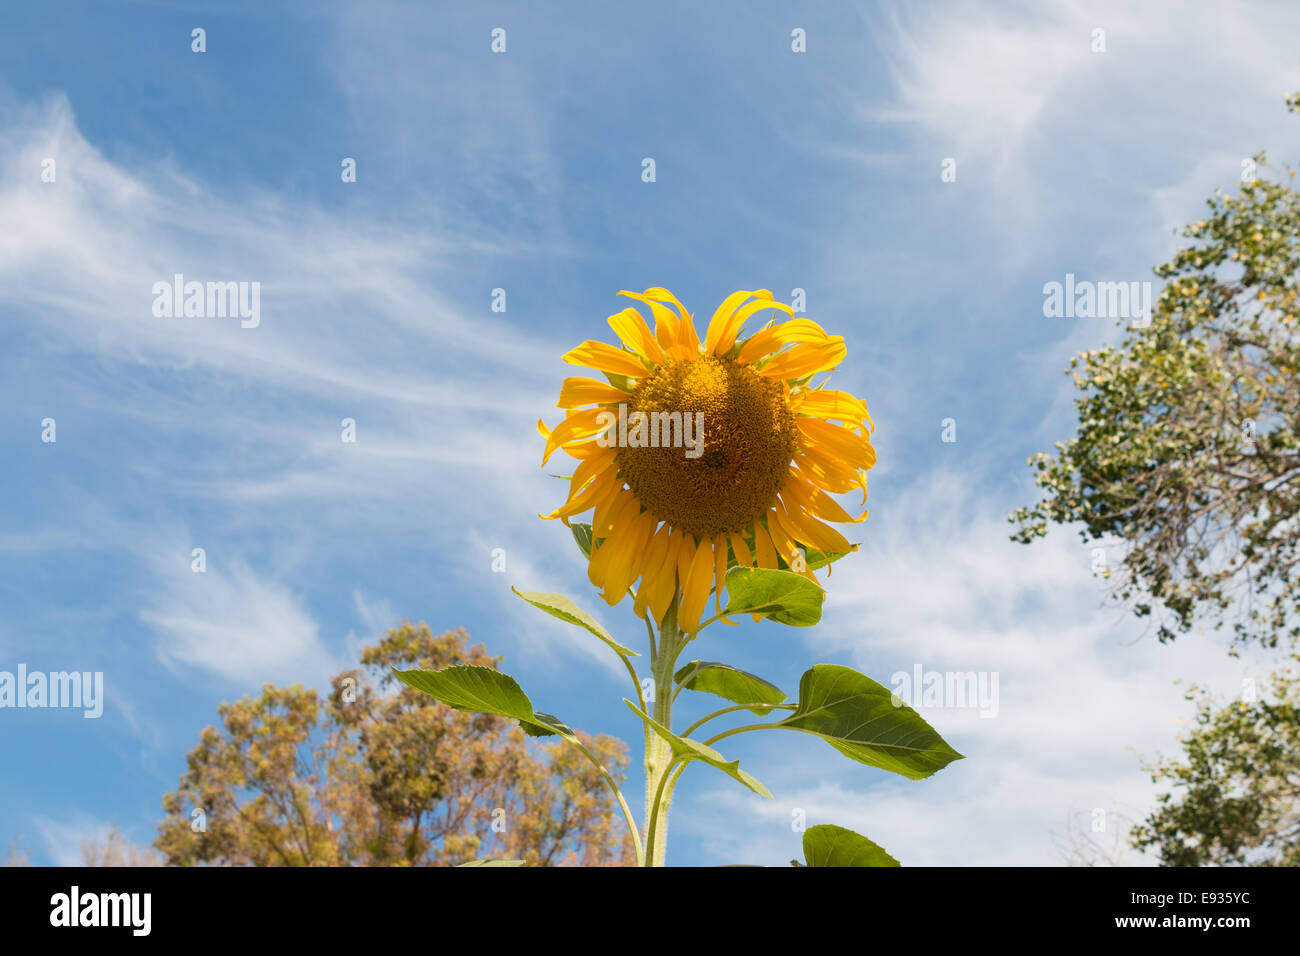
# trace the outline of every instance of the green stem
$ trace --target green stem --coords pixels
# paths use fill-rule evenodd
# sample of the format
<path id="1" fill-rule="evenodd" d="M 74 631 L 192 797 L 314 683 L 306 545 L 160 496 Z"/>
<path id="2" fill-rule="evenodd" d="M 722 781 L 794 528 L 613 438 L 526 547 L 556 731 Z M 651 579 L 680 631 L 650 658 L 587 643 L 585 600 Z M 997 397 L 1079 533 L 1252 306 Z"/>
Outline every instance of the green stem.
<path id="1" fill-rule="evenodd" d="M 642 710 L 645 711 L 645 702 L 641 682 L 633 666 L 628 658 L 619 654 L 620 658 L 625 664 L 634 683 L 636 690 L 639 704 Z"/>
<path id="2" fill-rule="evenodd" d="M 645 852 L 638 827 L 629 807 L 619 787 L 603 765 L 575 736 L 571 741 L 589 760 L 599 771 L 619 804 L 633 841 L 637 865 L 641 866 L 645 865 Z M 630 660 L 621 654 L 619 654 L 633 681 L 641 708 L 645 710 L 645 702 L 641 682 Z M 653 646 L 653 632 L 651 638 Z"/>
<path id="3" fill-rule="evenodd" d="M 587 747 L 574 737 L 570 740 L 592 763 L 599 771 L 615 797 L 621 809 L 633 841 L 635 854 L 638 866 L 645 866 L 645 852 L 635 820 L 628 805 L 617 784 L 603 765 Z"/>
<path id="4" fill-rule="evenodd" d="M 687 728 L 680 736 L 689 737 L 693 731 L 697 729 L 705 723 L 726 714 L 741 710 L 749 710 L 756 706 L 766 706 L 773 710 L 778 709 L 796 710 L 798 705 L 788 704 L 761 705 L 755 702 L 754 704 L 740 704 L 718 710 L 701 718 Z"/>
<path id="5" fill-rule="evenodd" d="M 667 831 L 667 820 L 672 794 L 667 778 L 673 762 L 671 747 L 664 739 L 646 726 L 646 843 L 645 866 L 664 865 Z M 679 591 L 660 625 L 658 647 L 653 649 L 651 667 L 654 684 L 653 719 L 671 731 L 672 677 L 677 656 L 685 642 L 677 626 L 677 615 L 681 596 Z"/>
<path id="6" fill-rule="evenodd" d="M 693 634 L 697 634 L 709 625 L 723 618 L 724 614 L 718 614 L 703 621 Z"/>
<path id="7" fill-rule="evenodd" d="M 703 742 L 707 746 L 711 746 L 718 741 L 730 736 L 741 733 L 759 729 L 767 729 L 782 726 L 779 724 L 751 724 L 725 731 Z"/>
<path id="8" fill-rule="evenodd" d="M 667 790 L 671 800 L 671 793 L 675 788 L 677 782 L 689 761 L 683 760 L 673 760 L 664 775 L 656 794 L 655 805 L 659 805 L 662 794 Z M 656 825 L 657 817 L 652 814 L 647 836 L 647 845 L 652 844 L 657 841 Z M 664 824 L 666 833 L 666 812 L 665 810 Z"/>
<path id="9" fill-rule="evenodd" d="M 727 617 L 725 607 L 721 612 L 701 622 L 688 639 L 688 641 L 696 636 L 706 627 L 715 622 Z M 718 588 L 710 589 L 709 596 L 711 597 L 716 593 L 720 593 Z"/>
<path id="10" fill-rule="evenodd" d="M 685 765 L 685 761 L 672 759 L 661 777 L 654 797 L 653 806 L 657 808 L 662 804 L 665 789 L 673 784 Z M 652 812 L 648 816 L 649 822 L 646 839 L 647 845 L 655 846 L 658 836 L 659 814 Z M 663 820 L 666 836 L 666 805 Z M 658 865 L 663 865 L 660 853 Z M 675 767 L 677 773 L 673 773 Z"/>

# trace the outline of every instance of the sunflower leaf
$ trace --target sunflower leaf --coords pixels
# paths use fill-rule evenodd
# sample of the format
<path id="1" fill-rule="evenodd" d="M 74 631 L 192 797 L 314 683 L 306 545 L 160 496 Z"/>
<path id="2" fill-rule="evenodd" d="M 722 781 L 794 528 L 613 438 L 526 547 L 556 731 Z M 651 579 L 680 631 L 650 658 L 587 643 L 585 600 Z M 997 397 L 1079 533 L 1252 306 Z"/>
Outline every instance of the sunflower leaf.
<path id="1" fill-rule="evenodd" d="M 762 783 L 744 771 L 739 769 L 739 760 L 727 761 L 721 754 L 712 748 L 690 738 L 686 738 L 676 735 L 648 715 L 635 704 L 625 698 L 624 701 L 632 711 L 640 717 L 645 724 L 668 743 L 675 758 L 683 758 L 687 762 L 696 760 L 704 762 L 720 770 L 743 784 L 752 791 L 771 800 L 772 795 Z"/>
<path id="2" fill-rule="evenodd" d="M 617 653 L 625 657 L 640 655 L 616 642 L 608 632 L 589 615 L 564 595 L 535 592 L 521 592 L 512 587 L 512 591 L 528 603 L 548 614 L 566 622 L 583 628 L 604 642 Z"/>
<path id="3" fill-rule="evenodd" d="M 573 731 L 553 716 L 535 712 L 530 700 L 512 677 L 488 667 L 464 665 L 437 670 L 393 670 L 395 676 L 409 686 L 431 696 L 452 708 L 466 712 L 491 714 L 516 720 L 527 734 L 534 736 L 558 735 L 577 740 Z"/>
<path id="4" fill-rule="evenodd" d="M 575 541 L 585 557 L 589 559 L 591 552 L 593 541 L 592 525 L 589 523 L 571 523 L 570 529 Z"/>
<path id="5" fill-rule="evenodd" d="M 759 568 L 737 567 L 726 572 L 725 584 L 729 599 L 725 615 L 746 613 L 759 614 L 786 625 L 803 627 L 812 626 L 820 620 L 825 591 L 812 581 L 794 572 Z"/>
<path id="6" fill-rule="evenodd" d="M 897 867 L 902 865 L 873 841 L 851 830 L 833 825 L 819 825 L 808 828 L 804 833 L 803 848 L 807 867 Z M 797 866 L 802 865 L 792 861 Z"/>
<path id="7" fill-rule="evenodd" d="M 925 778 L 963 756 L 950 747 L 917 712 L 903 704 L 889 689 L 851 668 L 824 664 L 812 667 L 801 677 L 798 706 L 794 712 L 773 726 L 814 734 L 851 759 L 913 779 Z"/>
<path id="8" fill-rule="evenodd" d="M 687 689 L 713 694 L 745 707 L 760 717 L 770 713 L 774 705 L 783 703 L 786 699 L 786 694 L 773 684 L 757 676 L 722 663 L 696 660 L 686 664 L 674 674 L 674 681 Z"/>
<path id="9" fill-rule="evenodd" d="M 853 552 L 849 551 L 839 552 L 823 552 L 808 547 L 805 551 L 805 557 L 808 569 L 815 571 L 826 567 Z"/>

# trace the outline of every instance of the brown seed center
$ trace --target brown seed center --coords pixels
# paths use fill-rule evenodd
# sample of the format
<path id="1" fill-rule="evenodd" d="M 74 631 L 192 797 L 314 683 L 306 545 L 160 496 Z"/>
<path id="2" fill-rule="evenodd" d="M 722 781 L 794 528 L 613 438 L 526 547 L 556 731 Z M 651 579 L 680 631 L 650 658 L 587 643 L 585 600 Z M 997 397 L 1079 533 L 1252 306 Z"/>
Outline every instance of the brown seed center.
<path id="1" fill-rule="evenodd" d="M 629 426 L 635 424 L 634 412 L 645 413 L 647 433 L 658 424 L 661 447 L 629 447 L 638 440 L 629 427 L 629 443 L 619 447 L 615 457 L 623 478 L 642 505 L 656 517 L 692 534 L 711 537 L 721 532 L 738 532 L 754 523 L 773 504 L 786 479 L 796 446 L 795 416 L 787 406 L 783 386 L 730 359 L 710 356 L 663 366 L 637 384 L 628 403 Z M 676 435 L 673 413 L 680 413 L 682 440 L 691 439 L 694 446 L 665 447 L 664 430 Z M 703 426 L 703 445 L 699 445 L 697 422 Z"/>

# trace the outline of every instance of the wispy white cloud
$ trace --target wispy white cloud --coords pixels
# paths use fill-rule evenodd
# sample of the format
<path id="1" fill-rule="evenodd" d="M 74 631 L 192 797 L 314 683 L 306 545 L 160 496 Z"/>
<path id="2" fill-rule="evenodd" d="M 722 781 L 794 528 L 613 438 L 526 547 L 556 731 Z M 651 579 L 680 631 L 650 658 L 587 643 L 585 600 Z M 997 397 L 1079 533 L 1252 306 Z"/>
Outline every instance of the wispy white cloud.
<path id="1" fill-rule="evenodd" d="M 31 225 L 0 238 L 0 275 L 6 279 L 0 301 L 45 318 L 40 326 L 47 338 L 133 364 L 216 371 L 245 380 L 333 398 L 342 393 L 414 405 L 454 407 L 475 399 L 497 409 L 509 404 L 508 391 L 461 388 L 473 375 L 429 376 L 428 359 L 450 353 L 491 359 L 493 367 L 529 368 L 555 351 L 489 315 L 468 318 L 430 281 L 431 266 L 457 246 L 455 234 L 393 227 L 263 194 L 228 199 L 206 186 L 183 178 L 164 163 L 129 171 L 113 163 L 79 133 L 67 98 L 56 94 L 39 107 L 10 107 L 0 123 L 17 147 L 0 161 L 0 216 Z M 261 282 L 262 323 L 245 330 L 235 321 L 216 319 L 159 319 L 152 316 L 153 285 L 180 273 L 197 280 Z M 47 156 L 57 161 L 57 182 L 40 182 L 41 160 Z"/>
<path id="2" fill-rule="evenodd" d="M 83 844 L 87 842 L 103 842 L 112 827 L 112 823 L 83 812 L 75 812 L 60 819 L 38 814 L 30 817 L 54 866 L 75 867 L 84 866 Z"/>
<path id="3" fill-rule="evenodd" d="M 1052 233 L 1061 244 L 1077 239 L 1098 218 L 1128 206 L 1127 227 L 1103 238 L 1102 256 L 1123 265 L 1138 251 L 1167 247 L 1169 225 L 1187 221 L 1187 208 L 1169 209 L 1169 190 L 1144 191 L 1154 172 L 1172 188 L 1193 178 L 1198 191 L 1210 179 L 1217 186 L 1236 178 L 1240 159 L 1263 147 L 1297 143 L 1300 123 L 1286 124 L 1281 102 L 1300 82 L 1289 40 L 1300 26 L 1300 9 L 1242 2 L 1227 17 L 1211 5 L 1158 3 L 949 3 L 888 7 L 885 14 L 869 14 L 893 89 L 887 97 L 864 102 L 861 119 L 907 129 L 919 147 L 933 151 L 936 184 L 939 156 L 957 159 L 961 189 L 974 193 L 992 225 L 1000 228 L 1014 262 L 1023 262 L 1036 246 L 1028 237 Z M 1096 30 L 1104 31 L 1105 52 L 1093 51 Z"/>
<path id="4" fill-rule="evenodd" d="M 17 147 L 0 160 L 0 218 L 32 224 L 20 239 L 12 232 L 0 241 L 0 302 L 29 327 L 46 354 L 80 353 L 121 371 L 120 381 L 130 381 L 132 368 L 164 374 L 165 389 L 141 385 L 132 401 L 105 401 L 104 382 L 86 382 L 69 373 L 60 394 L 68 407 L 143 423 L 175 439 L 201 440 L 214 452 L 197 462 L 165 445 L 144 449 L 126 466 L 161 495 L 239 507 L 246 520 L 275 508 L 338 504 L 276 541 L 277 554 L 261 558 L 268 579 L 291 569 L 274 562 L 293 558 L 323 526 L 413 531 L 412 512 L 419 512 L 435 545 L 458 546 L 464 532 L 431 519 L 450 512 L 482 515 L 482 528 L 521 544 L 545 531 L 533 517 L 554 490 L 539 469 L 532 422 L 553 405 L 546 375 L 564 349 L 489 313 L 466 315 L 438 289 L 439 257 L 466 251 L 447 228 L 403 229 L 266 195 L 227 196 L 164 163 L 127 170 L 82 137 L 67 99 L 57 94 L 38 106 L 4 105 L 0 124 Z M 285 588 L 236 563 L 191 578 L 162 571 L 137 542 L 155 537 L 123 515 L 111 515 L 88 493 L 69 491 L 100 519 L 87 526 L 5 530 L 0 547 L 9 551 L 78 546 L 125 550 L 164 575 L 144 618 L 165 638 L 165 658 L 234 675 L 265 675 L 320 647 L 314 623 Z M 198 279 L 262 281 L 262 323 L 253 330 L 219 319 L 158 319 L 151 314 L 152 284 L 179 272 Z M 486 256 L 501 252 L 490 240 L 468 235 L 469 247 Z M 57 159 L 57 182 L 40 182 L 41 159 Z M 218 389 L 230 401 L 213 417 L 206 389 Z M 341 441 L 342 418 L 356 420 L 356 443 Z M 64 445 L 72 440 L 76 411 L 62 421 Z"/>
<path id="5" fill-rule="evenodd" d="M 240 558 L 208 554 L 206 572 L 193 572 L 184 550 L 175 550 L 172 563 L 159 561 L 154 568 L 157 593 L 141 617 L 156 634 L 158 656 L 165 664 L 195 667 L 244 684 L 321 680 L 338 667 L 319 635 L 319 627 L 298 596 L 266 575 L 257 573 Z"/>
<path id="6" fill-rule="evenodd" d="M 1023 3 L 993 7 L 977 4 L 947 4 L 939 6 L 893 8 L 885 19 L 889 27 L 877 44 L 890 68 L 895 90 L 891 103 L 863 108 L 862 117 L 866 120 L 907 124 L 949 148 L 947 155 L 974 162 L 988 162 L 996 175 L 1005 174 L 1012 163 L 1023 160 L 1026 145 L 1042 127 L 1045 110 L 1069 79 L 1089 61 L 1087 18 L 1063 5 L 1044 16 L 1042 4 Z"/>

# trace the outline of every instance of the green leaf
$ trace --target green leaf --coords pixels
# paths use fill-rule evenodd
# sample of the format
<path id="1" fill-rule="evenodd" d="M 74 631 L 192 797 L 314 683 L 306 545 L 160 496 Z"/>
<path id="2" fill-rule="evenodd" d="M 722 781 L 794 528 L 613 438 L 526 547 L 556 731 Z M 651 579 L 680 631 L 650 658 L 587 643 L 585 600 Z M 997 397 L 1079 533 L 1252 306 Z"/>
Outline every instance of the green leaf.
<path id="1" fill-rule="evenodd" d="M 740 705 L 760 705 L 747 707 L 750 711 L 760 716 L 770 713 L 773 705 L 786 701 L 786 694 L 773 684 L 755 675 L 719 662 L 692 661 L 678 670 L 674 676 L 676 682 L 687 689 L 713 694 Z"/>
<path id="2" fill-rule="evenodd" d="M 491 668 L 467 665 L 436 670 L 394 670 L 394 674 L 406 684 L 433 697 L 451 707 L 466 712 L 491 714 L 517 720 L 524 731 L 532 736 L 560 735 L 574 739 L 573 731 L 555 717 L 534 711 L 530 700 L 513 678 Z"/>
<path id="3" fill-rule="evenodd" d="M 593 541 L 592 525 L 589 523 L 572 523 L 570 527 L 571 532 L 580 549 L 585 557 L 590 558 Z"/>
<path id="4" fill-rule="evenodd" d="M 901 864 L 873 841 L 851 830 L 833 825 L 818 825 L 806 829 L 803 838 L 803 846 L 807 867 L 897 867 Z"/>
<path id="5" fill-rule="evenodd" d="M 624 698 L 628 707 L 669 744 L 675 757 L 682 757 L 688 760 L 699 760 L 716 768 L 742 783 L 755 793 L 770 799 L 772 795 L 760 781 L 738 768 L 739 760 L 728 761 L 717 751 L 695 740 L 678 736 L 650 717 L 635 704 Z"/>
<path id="6" fill-rule="evenodd" d="M 609 633 L 589 615 L 578 607 L 564 595 L 533 592 L 521 592 L 512 587 L 512 591 L 528 603 L 550 615 L 566 622 L 583 628 L 604 642 L 617 653 L 625 657 L 640 655 L 616 642 Z"/>
<path id="7" fill-rule="evenodd" d="M 851 668 L 826 664 L 813 666 L 801 677 L 798 707 L 791 715 L 775 725 L 818 735 L 851 759 L 914 779 L 927 777 L 963 756 L 952 749 L 917 712 L 902 704 L 889 689 Z"/>
<path id="8" fill-rule="evenodd" d="M 805 548 L 805 557 L 808 569 L 815 571 L 823 568 L 854 552 L 850 551 L 842 552 L 823 552 L 810 548 Z"/>
<path id="9" fill-rule="evenodd" d="M 527 861 L 519 860 L 509 860 L 484 859 L 469 861 L 458 865 L 458 867 L 515 867 L 524 866 Z"/>
<path id="10" fill-rule="evenodd" d="M 812 626 L 820 620 L 825 591 L 812 581 L 795 572 L 758 568 L 736 567 L 727 572 L 725 582 L 729 600 L 725 613 L 729 615 L 744 613 L 760 614 L 780 623 L 801 627 Z"/>

